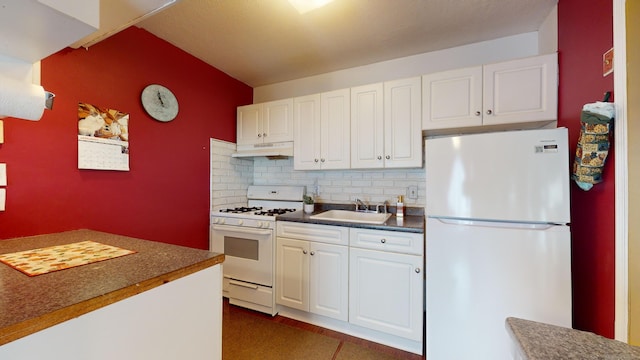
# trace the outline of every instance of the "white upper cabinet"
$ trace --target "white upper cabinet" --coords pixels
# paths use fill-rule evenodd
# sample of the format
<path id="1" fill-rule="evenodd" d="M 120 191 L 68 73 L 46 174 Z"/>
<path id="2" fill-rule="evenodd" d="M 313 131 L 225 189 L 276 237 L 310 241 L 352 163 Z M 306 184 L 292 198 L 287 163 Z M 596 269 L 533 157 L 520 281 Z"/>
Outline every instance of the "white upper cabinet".
<path id="1" fill-rule="evenodd" d="M 421 97 L 421 85 L 419 77 L 410 78 L 368 85 L 352 88 L 351 95 L 351 168 L 409 168 L 422 166 Z"/>
<path id="2" fill-rule="evenodd" d="M 421 119 L 421 84 L 420 77 L 384 82 L 384 100 L 385 168 L 420 168 L 422 164 L 422 144 Z"/>
<path id="3" fill-rule="evenodd" d="M 0 15 L 0 54 L 32 63 L 36 62 L 68 46 L 79 39 L 96 31 L 99 27 L 100 15 L 100 0 L 73 1 L 69 0 L 3 0 Z"/>
<path id="4" fill-rule="evenodd" d="M 241 106 L 237 108 L 237 145 L 248 145 L 289 141 L 293 141 L 293 99 L 285 99 L 270 102 Z"/>
<path id="5" fill-rule="evenodd" d="M 423 130 L 429 130 L 525 123 L 557 120 L 557 54 L 551 54 L 474 67 L 448 71 L 422 76 L 423 96 Z"/>
<path id="6" fill-rule="evenodd" d="M 323 93 L 294 98 L 294 166 L 295 170 L 348 169 L 350 165 L 350 93 L 349 88 Z"/>
<path id="7" fill-rule="evenodd" d="M 384 167 L 384 126 L 383 83 L 378 83 L 351 88 L 351 168 L 379 168 Z"/>
<path id="8" fill-rule="evenodd" d="M 552 54 L 516 60 L 483 66 L 483 106 L 484 112 L 483 123 L 487 125 L 548 120 L 557 120 L 558 74 L 557 54 Z"/>

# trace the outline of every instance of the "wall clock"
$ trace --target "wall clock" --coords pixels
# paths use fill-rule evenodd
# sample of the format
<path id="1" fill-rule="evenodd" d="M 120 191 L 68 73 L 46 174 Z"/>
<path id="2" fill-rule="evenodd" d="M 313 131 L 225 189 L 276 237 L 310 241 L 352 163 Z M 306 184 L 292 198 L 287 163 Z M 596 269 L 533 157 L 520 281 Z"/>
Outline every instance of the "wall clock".
<path id="1" fill-rule="evenodd" d="M 144 88 L 141 95 L 142 104 L 146 112 L 153 118 L 161 122 L 168 122 L 172 120 L 177 116 L 179 108 L 177 99 L 173 93 L 167 88 L 161 85 L 155 84 L 151 84 Z"/>

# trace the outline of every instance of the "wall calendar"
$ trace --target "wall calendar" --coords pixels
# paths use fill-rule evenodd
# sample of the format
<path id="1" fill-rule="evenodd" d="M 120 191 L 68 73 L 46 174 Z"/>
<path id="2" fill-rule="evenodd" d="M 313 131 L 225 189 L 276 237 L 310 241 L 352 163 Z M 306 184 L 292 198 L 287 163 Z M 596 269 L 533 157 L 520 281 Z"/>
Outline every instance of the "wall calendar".
<path id="1" fill-rule="evenodd" d="M 128 128 L 129 114 L 113 109 L 108 109 L 85 103 L 78 103 L 78 169 L 112 170 L 129 171 L 129 133 Z"/>

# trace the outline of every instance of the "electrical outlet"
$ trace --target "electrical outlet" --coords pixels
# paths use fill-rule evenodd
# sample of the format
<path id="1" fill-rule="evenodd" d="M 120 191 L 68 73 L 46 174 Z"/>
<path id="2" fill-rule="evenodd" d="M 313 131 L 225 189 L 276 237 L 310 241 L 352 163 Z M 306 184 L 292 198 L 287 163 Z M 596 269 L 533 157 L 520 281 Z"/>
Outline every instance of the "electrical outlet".
<path id="1" fill-rule="evenodd" d="M 407 192 L 407 197 L 411 199 L 417 199 L 418 197 L 418 193 L 417 186 L 409 186 Z"/>

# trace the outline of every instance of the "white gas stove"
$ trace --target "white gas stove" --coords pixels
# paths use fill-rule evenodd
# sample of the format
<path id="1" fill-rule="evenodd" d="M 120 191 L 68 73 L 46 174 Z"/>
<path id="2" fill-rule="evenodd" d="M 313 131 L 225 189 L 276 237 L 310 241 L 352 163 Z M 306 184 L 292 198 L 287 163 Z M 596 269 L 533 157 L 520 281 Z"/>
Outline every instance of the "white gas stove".
<path id="1" fill-rule="evenodd" d="M 247 194 L 248 202 L 247 206 L 220 210 L 211 214 L 211 236 L 210 250 L 226 254 L 223 266 L 223 295 L 229 298 L 229 303 L 276 315 L 275 292 L 273 288 L 275 283 L 275 227 L 277 215 L 302 210 L 303 206 L 302 199 L 306 188 L 295 186 L 249 186 Z"/>

